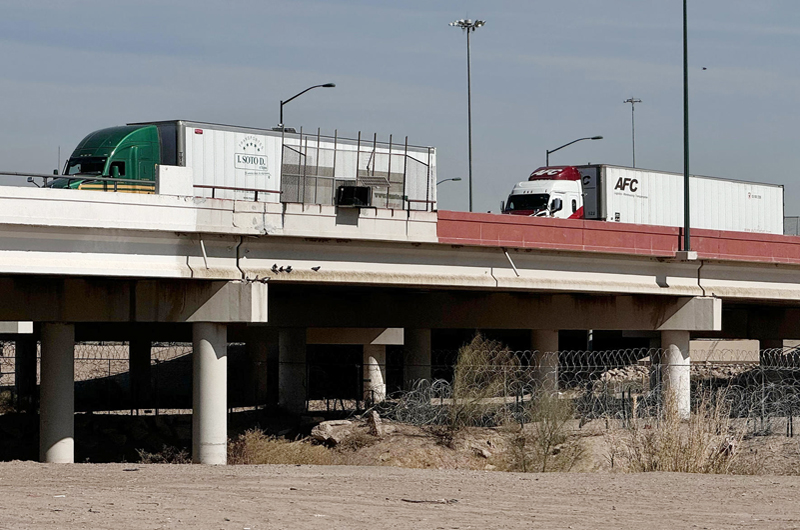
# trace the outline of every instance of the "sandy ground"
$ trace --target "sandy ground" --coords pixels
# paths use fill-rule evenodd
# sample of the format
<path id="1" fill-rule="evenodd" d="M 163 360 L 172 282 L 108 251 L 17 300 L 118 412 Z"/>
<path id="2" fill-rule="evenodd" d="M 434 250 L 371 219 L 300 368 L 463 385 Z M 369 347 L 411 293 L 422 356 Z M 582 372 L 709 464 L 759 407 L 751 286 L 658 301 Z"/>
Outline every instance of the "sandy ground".
<path id="1" fill-rule="evenodd" d="M 675 474 L 521 474 L 480 471 L 448 471 L 336 466 L 237 466 L 217 467 L 180 465 L 102 464 L 47 465 L 28 462 L 0 463 L 0 529 L 112 528 L 123 529 L 195 528 L 200 529 L 353 529 L 410 528 L 450 529 L 541 528 L 707 528 L 711 529 L 756 528 L 800 528 L 800 477 L 716 476 Z"/>

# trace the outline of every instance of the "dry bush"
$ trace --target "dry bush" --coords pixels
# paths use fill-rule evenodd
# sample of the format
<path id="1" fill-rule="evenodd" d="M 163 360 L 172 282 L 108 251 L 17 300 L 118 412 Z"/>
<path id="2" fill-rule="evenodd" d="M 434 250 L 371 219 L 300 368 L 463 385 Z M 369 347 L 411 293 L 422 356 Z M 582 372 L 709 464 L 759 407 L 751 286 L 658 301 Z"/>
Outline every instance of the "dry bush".
<path id="1" fill-rule="evenodd" d="M 696 411 L 692 412 L 688 420 L 681 420 L 673 395 L 666 394 L 663 411 L 658 418 L 650 421 L 637 420 L 630 423 L 629 427 L 607 435 L 609 446 L 609 459 L 613 468 L 631 472 L 656 471 L 723 474 L 728 473 L 751 473 L 757 470 L 753 462 L 746 462 L 739 457 L 738 449 L 745 433 L 744 425 L 737 425 L 730 419 L 730 406 L 723 391 L 702 394 Z"/>
<path id="2" fill-rule="evenodd" d="M 480 334 L 476 334 L 472 341 L 459 349 L 452 387 L 452 402 L 447 415 L 447 425 L 452 431 L 471 426 L 484 426 L 502 423 L 497 416 L 505 414 L 505 404 L 495 402 L 494 398 L 507 396 L 506 387 L 510 375 L 519 368 L 520 364 L 514 353 L 496 341 L 490 341 Z"/>
<path id="3" fill-rule="evenodd" d="M 0 394 L 0 414 L 5 414 L 9 413 L 16 412 L 13 395 L 11 391 L 2 391 Z"/>
<path id="4" fill-rule="evenodd" d="M 307 441 L 292 441 L 267 435 L 259 429 L 251 429 L 242 434 L 235 440 L 228 443 L 228 464 L 254 465 L 259 464 L 329 465 L 334 463 L 333 453 L 324 447 L 313 445 Z"/>
<path id="5" fill-rule="evenodd" d="M 507 450 L 500 462 L 500 468 L 509 471 L 534 472 L 566 472 L 574 468 L 586 454 L 581 439 L 571 436 L 569 423 L 574 417 L 574 405 L 571 400 L 561 399 L 555 395 L 543 394 L 527 405 L 526 415 L 530 420 L 529 425 L 519 425 L 511 435 Z"/>
<path id="6" fill-rule="evenodd" d="M 172 446 L 164 445 L 161 451 L 156 453 L 151 453 L 141 449 L 136 450 L 138 454 L 140 463 L 145 464 L 191 464 L 191 459 L 189 453 L 184 449 L 180 449 Z"/>
<path id="7" fill-rule="evenodd" d="M 341 441 L 336 447 L 337 450 L 343 452 L 353 452 L 373 445 L 379 442 L 380 438 L 362 430 L 355 430 Z"/>

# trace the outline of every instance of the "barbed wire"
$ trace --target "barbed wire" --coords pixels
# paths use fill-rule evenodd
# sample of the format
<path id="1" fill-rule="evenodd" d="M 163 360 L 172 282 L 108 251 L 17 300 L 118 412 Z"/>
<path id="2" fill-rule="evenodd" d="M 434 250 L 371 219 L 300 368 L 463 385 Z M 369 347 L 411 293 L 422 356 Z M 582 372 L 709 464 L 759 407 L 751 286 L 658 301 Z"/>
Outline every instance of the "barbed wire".
<path id="1" fill-rule="evenodd" d="M 460 358 L 457 350 L 433 350 L 434 365 L 413 365 L 407 361 L 417 357 L 398 350 L 395 365 L 383 368 L 394 389 L 404 386 L 406 390 L 390 392 L 379 410 L 399 421 L 420 425 L 440 425 L 453 420 L 454 415 L 471 416 L 466 422 L 477 425 L 493 425 L 510 421 L 521 422 L 532 421 L 532 407 L 543 395 L 556 395 L 574 408 L 574 416 L 583 423 L 599 419 L 627 420 L 639 417 L 657 417 L 663 400 L 664 389 L 665 351 L 660 349 L 638 348 L 601 351 L 578 350 L 551 352 L 500 349 L 478 352 L 470 358 Z M 800 410 L 800 352 L 793 348 L 759 349 L 694 348 L 689 359 L 671 367 L 688 373 L 693 408 L 697 406 L 701 397 L 713 393 L 726 400 L 731 417 L 748 421 L 754 431 L 772 431 L 785 428 L 793 435 L 793 418 Z M 128 342 L 79 342 L 75 348 L 75 381 L 104 380 L 103 395 L 124 392 L 130 367 Z M 334 400 L 334 409 L 360 408 L 374 401 L 367 395 L 361 363 L 329 361 L 326 365 L 308 365 L 309 395 L 318 400 Z M 151 364 L 159 369 L 153 372 L 153 393 L 165 398 L 166 390 L 191 375 L 190 367 L 192 345 L 188 343 L 152 343 Z M 0 342 L 0 387 L 14 388 L 15 350 L 13 342 Z M 260 361 L 249 367 L 256 373 L 266 372 L 268 366 Z M 416 382 L 408 380 L 404 372 L 429 374 Z M 242 344 L 231 344 L 231 351 L 241 351 Z"/>

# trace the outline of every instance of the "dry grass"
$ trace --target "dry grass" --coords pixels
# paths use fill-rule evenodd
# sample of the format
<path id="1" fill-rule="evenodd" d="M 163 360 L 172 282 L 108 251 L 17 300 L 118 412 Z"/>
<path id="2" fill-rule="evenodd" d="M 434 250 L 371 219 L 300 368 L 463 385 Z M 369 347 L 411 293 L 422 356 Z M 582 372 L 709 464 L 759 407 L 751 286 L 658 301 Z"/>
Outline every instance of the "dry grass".
<path id="1" fill-rule="evenodd" d="M 188 464 L 192 462 L 188 451 L 170 446 L 164 445 L 161 451 L 156 453 L 151 453 L 141 449 L 136 450 L 139 456 L 140 463 L 145 464 Z"/>
<path id="2" fill-rule="evenodd" d="M 13 395 L 11 391 L 2 391 L 0 394 L 0 414 L 4 414 L 11 413 L 16 411 Z"/>
<path id="3" fill-rule="evenodd" d="M 264 464 L 327 465 L 335 464 L 335 453 L 321 446 L 314 445 L 305 440 L 293 441 L 269 436 L 259 429 L 251 429 L 242 434 L 235 440 L 228 443 L 228 463 L 249 465 Z"/>
<path id="4" fill-rule="evenodd" d="M 682 420 L 670 396 L 665 396 L 666 403 L 660 418 L 646 421 L 642 420 L 632 421 L 628 428 L 610 431 L 607 435 L 609 448 L 608 457 L 612 468 L 630 472 L 642 472 L 653 471 L 724 474 L 729 473 L 751 473 L 758 470 L 754 462 L 741 458 L 739 449 L 745 433 L 744 425 L 738 425 L 731 420 L 729 407 L 723 391 L 714 394 L 708 393 L 703 395 L 697 408 L 687 420 Z"/>
<path id="5" fill-rule="evenodd" d="M 498 460 L 498 468 L 507 471 L 530 472 L 566 472 L 572 470 L 584 457 L 586 453 L 581 438 L 573 435 L 570 426 L 574 417 L 574 406 L 571 400 L 561 399 L 558 396 L 543 394 L 529 404 L 526 413 L 530 420 L 528 424 L 511 427 L 506 451 Z"/>
<path id="6" fill-rule="evenodd" d="M 514 353 L 498 342 L 487 340 L 482 334 L 476 334 L 472 341 L 459 349 L 452 387 L 452 403 L 449 408 L 447 426 L 452 430 L 458 430 L 466 427 L 495 425 L 504 422 L 496 416 L 505 414 L 505 405 L 491 404 L 491 398 L 506 395 L 506 380 L 505 373 L 510 373 L 519 368 L 519 362 Z"/>
<path id="7" fill-rule="evenodd" d="M 344 439 L 336 448 L 338 452 L 355 452 L 370 446 L 374 445 L 380 441 L 380 438 L 369 433 L 364 430 L 355 430 L 352 434 Z"/>

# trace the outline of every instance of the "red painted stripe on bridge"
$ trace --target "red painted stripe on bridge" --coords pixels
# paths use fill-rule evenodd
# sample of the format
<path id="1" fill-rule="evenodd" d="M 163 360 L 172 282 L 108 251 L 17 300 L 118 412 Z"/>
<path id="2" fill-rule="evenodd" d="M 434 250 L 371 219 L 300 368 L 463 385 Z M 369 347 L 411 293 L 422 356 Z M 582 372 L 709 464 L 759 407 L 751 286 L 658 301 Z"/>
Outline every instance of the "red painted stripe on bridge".
<path id="1" fill-rule="evenodd" d="M 673 257 L 678 249 L 682 238 L 682 230 L 676 227 L 668 227 L 615 223 L 598 221 L 549 219 L 506 215 L 445 211 L 439 211 L 437 229 L 439 242 L 446 244 L 555 250 L 566 250 L 664 257 Z M 795 264 L 800 264 L 800 237 L 779 235 L 694 229 L 692 233 L 692 247 L 701 259 L 710 259 Z"/>

